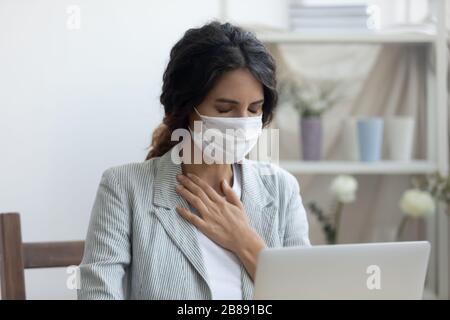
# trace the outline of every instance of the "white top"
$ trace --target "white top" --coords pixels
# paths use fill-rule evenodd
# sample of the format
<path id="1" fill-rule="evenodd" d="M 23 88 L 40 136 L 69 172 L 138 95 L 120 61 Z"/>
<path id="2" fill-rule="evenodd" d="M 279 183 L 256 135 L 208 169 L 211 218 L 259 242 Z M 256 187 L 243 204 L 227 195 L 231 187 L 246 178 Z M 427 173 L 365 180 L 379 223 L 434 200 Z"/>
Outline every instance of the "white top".
<path id="1" fill-rule="evenodd" d="M 212 299 L 227 300 L 242 300 L 241 277 L 241 273 L 240 262 L 236 255 L 230 251 L 225 249 L 212 241 L 200 231 L 197 231 L 199 243 L 203 256 L 203 258 L 206 268 L 212 293 Z M 239 198 L 241 198 L 241 181 L 240 170 L 233 164 L 232 166 L 234 175 L 232 188 Z"/>

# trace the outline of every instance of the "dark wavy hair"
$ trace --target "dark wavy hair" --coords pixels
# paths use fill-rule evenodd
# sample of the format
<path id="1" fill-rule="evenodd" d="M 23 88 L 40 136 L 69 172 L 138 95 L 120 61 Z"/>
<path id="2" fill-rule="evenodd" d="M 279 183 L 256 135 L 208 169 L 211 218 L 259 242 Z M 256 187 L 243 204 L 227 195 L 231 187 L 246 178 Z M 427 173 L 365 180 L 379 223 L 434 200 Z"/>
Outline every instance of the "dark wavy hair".
<path id="1" fill-rule="evenodd" d="M 165 115 L 162 123 L 153 133 L 150 149 L 146 159 L 161 156 L 173 147 L 179 141 L 171 141 L 171 135 L 174 130 L 180 128 L 188 129 L 189 115 L 193 112 L 193 108 L 201 103 L 215 84 L 217 79 L 227 72 L 242 68 L 248 69 L 257 80 L 262 84 L 264 93 L 263 116 L 263 126 L 269 124 L 273 117 L 273 112 L 277 103 L 278 97 L 276 89 L 276 64 L 268 49 L 258 40 L 254 34 L 241 28 L 228 23 L 223 23 L 212 21 L 199 28 L 193 28 L 186 31 L 184 35 L 172 48 L 170 54 L 170 59 L 163 76 L 163 83 L 160 101 L 164 107 Z"/>

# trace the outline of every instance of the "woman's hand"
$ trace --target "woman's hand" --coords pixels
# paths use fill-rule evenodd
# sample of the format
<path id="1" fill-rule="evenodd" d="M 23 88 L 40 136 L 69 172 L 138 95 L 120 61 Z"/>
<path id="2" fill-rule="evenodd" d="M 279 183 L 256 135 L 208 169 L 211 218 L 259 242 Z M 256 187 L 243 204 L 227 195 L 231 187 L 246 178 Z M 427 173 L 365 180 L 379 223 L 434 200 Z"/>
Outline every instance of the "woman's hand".
<path id="1" fill-rule="evenodd" d="M 241 202 L 230 186 L 223 180 L 221 185 L 225 198 L 220 195 L 211 187 L 197 176 L 189 173 L 186 175 L 178 175 L 177 178 L 181 184 L 177 186 L 177 192 L 191 204 L 198 211 L 199 216 L 193 213 L 186 208 L 176 207 L 177 212 L 188 221 L 194 225 L 209 238 L 224 248 L 229 250 L 235 253 L 244 265 L 251 277 L 254 278 L 254 274 L 256 269 L 256 263 L 258 255 L 265 246 L 264 242 L 259 236 L 251 227 L 247 215 Z"/>

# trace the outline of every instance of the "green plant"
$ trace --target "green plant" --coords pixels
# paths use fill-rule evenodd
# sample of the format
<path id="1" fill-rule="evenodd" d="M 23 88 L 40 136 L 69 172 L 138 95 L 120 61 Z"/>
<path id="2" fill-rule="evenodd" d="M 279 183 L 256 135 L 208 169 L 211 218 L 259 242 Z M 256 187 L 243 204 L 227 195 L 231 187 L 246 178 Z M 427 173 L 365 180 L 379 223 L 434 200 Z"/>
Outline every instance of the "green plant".
<path id="1" fill-rule="evenodd" d="M 429 192 L 436 200 L 445 203 L 447 206 L 450 205 L 450 176 L 442 176 L 439 172 L 435 172 L 428 175 L 420 176 L 416 176 L 412 178 L 412 184 L 414 188 Z"/>
<path id="2" fill-rule="evenodd" d="M 314 202 L 309 202 L 308 207 L 311 213 L 315 215 L 322 227 L 322 232 L 323 230 L 325 237 L 328 244 L 337 244 L 337 239 L 340 223 L 341 213 L 342 215 L 343 203 L 338 201 L 337 200 L 335 209 L 334 214 L 330 215 L 324 214 L 323 210 Z"/>

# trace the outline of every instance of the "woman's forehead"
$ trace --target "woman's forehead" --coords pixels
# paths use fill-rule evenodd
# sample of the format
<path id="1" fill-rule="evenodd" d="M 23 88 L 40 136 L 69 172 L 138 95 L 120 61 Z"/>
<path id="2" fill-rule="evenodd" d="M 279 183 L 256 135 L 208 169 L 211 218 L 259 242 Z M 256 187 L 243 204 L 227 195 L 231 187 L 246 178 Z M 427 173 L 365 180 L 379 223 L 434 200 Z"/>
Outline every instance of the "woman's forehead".
<path id="1" fill-rule="evenodd" d="M 208 95 L 212 99 L 225 99 L 241 101 L 242 99 L 247 100 L 256 101 L 262 99 L 263 95 L 263 86 L 251 73 L 248 69 L 237 69 L 226 73 L 218 79 Z"/>

